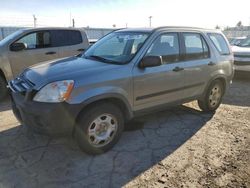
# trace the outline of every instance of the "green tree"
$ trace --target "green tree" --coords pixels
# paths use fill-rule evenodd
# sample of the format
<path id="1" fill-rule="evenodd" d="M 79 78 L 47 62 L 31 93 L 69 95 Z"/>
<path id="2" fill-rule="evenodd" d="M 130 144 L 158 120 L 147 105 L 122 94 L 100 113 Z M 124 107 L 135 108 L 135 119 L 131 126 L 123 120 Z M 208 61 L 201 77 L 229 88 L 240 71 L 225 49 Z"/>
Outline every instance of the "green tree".
<path id="1" fill-rule="evenodd" d="M 216 25 L 215 29 L 220 29 L 220 26 L 218 25 Z"/>
<path id="2" fill-rule="evenodd" d="M 238 27 L 239 27 L 243 26 L 241 21 L 240 21 L 235 25 Z"/>

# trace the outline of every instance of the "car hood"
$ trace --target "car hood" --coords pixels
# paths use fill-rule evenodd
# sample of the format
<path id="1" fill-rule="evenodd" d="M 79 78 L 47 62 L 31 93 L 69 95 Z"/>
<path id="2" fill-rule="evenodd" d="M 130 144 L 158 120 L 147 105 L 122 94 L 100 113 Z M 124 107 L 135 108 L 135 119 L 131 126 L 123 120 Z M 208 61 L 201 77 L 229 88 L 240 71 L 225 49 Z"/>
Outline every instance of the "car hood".
<path id="1" fill-rule="evenodd" d="M 23 76 L 35 85 L 36 88 L 38 89 L 48 83 L 61 80 L 65 80 L 70 79 L 74 80 L 79 76 L 86 76 L 89 74 L 98 74 L 98 72 L 114 68 L 119 66 L 121 65 L 109 64 L 79 57 L 71 57 L 69 58 L 68 58 L 46 62 L 30 67 L 25 70 L 22 75 Z"/>
<path id="2" fill-rule="evenodd" d="M 232 46 L 232 50 L 234 54 L 250 54 L 250 47 L 246 47 Z"/>

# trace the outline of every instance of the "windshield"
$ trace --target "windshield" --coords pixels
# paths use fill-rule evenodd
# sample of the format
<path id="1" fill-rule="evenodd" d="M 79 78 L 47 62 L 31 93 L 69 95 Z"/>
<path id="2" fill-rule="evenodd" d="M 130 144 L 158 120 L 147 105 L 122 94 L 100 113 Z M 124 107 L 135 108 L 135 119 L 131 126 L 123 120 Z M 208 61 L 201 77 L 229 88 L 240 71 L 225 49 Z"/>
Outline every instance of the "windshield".
<path id="1" fill-rule="evenodd" d="M 83 57 L 89 59 L 93 59 L 108 63 L 124 64 L 129 62 L 135 55 L 138 50 L 140 49 L 147 38 L 149 34 L 148 33 L 136 32 L 113 32 L 100 40 L 92 46 L 84 53 Z"/>
<path id="2" fill-rule="evenodd" d="M 0 40 L 0 45 L 3 45 L 4 44 L 10 40 L 11 40 L 22 33 L 23 31 L 24 30 L 19 30 L 11 34 L 4 38 L 5 39 Z"/>
<path id="3" fill-rule="evenodd" d="M 238 45 L 244 40 L 246 39 L 244 38 L 239 38 L 241 39 L 237 38 L 235 38 L 230 40 L 229 39 L 229 43 L 232 45 Z"/>
<path id="4" fill-rule="evenodd" d="M 250 37 L 249 37 L 245 39 L 238 44 L 238 46 L 243 47 L 250 47 Z"/>

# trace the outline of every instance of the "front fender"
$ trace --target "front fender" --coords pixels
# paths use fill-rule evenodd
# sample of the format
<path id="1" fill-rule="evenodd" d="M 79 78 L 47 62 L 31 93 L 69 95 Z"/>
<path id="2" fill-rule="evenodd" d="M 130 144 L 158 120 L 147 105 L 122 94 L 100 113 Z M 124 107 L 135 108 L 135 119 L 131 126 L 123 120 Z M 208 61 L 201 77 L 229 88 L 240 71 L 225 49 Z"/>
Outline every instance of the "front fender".
<path id="1" fill-rule="evenodd" d="M 8 81 L 9 81 L 13 79 L 13 75 L 10 63 L 9 64 L 9 60 L 8 58 L 4 56 L 0 56 L 0 70 L 3 74 L 7 82 Z"/>
<path id="2" fill-rule="evenodd" d="M 126 107 L 126 109 L 128 113 L 129 118 L 132 118 L 133 116 L 132 103 L 132 95 L 129 95 L 126 91 L 121 88 L 111 87 L 97 87 L 99 88 L 95 88 L 84 91 L 77 90 L 77 89 L 72 93 L 70 98 L 67 102 L 70 104 L 82 104 L 82 106 L 83 108 L 89 104 L 102 100 L 107 99 L 116 99 L 123 103 Z"/>

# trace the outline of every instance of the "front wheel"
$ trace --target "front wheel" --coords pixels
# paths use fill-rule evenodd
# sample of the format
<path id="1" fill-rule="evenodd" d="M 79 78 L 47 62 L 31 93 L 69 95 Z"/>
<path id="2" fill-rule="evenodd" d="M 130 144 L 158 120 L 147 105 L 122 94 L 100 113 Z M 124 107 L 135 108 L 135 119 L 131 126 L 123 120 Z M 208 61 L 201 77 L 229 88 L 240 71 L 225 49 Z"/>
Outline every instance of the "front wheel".
<path id="1" fill-rule="evenodd" d="M 205 99 L 199 100 L 198 99 L 198 104 L 202 111 L 207 112 L 212 112 L 216 110 L 220 105 L 222 101 L 223 93 L 224 95 L 224 89 L 223 84 L 220 80 L 216 80 L 212 82 L 208 89 L 204 98 Z"/>
<path id="2" fill-rule="evenodd" d="M 123 115 L 120 109 L 116 106 L 112 104 L 108 103 L 100 103 L 89 107 L 88 111 L 84 111 L 78 121 L 75 129 L 74 136 L 80 148 L 85 152 L 92 154 L 100 154 L 105 152 L 112 148 L 118 141 L 121 135 L 124 128 L 124 120 Z"/>

